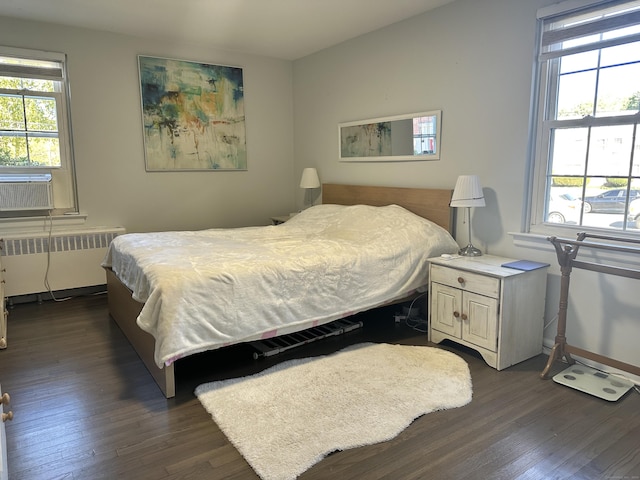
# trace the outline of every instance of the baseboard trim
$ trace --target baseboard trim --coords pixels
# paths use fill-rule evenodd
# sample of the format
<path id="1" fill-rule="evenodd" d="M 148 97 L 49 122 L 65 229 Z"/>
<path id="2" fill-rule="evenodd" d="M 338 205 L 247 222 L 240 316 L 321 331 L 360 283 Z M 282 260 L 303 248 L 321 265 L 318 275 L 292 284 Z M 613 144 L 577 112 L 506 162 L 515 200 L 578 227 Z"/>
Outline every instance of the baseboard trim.
<path id="1" fill-rule="evenodd" d="M 49 301 L 55 299 L 59 300 L 64 298 L 102 294 L 106 294 L 106 284 L 102 284 L 100 285 L 89 286 L 55 291 L 54 290 L 53 295 L 49 292 L 45 292 L 30 294 L 12 296 L 7 298 L 7 306 L 10 308 L 16 304 L 33 303 L 41 303 L 45 301 Z"/>

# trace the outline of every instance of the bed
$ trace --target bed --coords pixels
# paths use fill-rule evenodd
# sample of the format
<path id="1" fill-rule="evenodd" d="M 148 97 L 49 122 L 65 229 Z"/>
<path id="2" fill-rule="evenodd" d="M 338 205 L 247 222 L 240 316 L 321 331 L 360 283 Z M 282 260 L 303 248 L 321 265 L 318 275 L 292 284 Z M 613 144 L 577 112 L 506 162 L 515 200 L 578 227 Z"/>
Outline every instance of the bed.
<path id="1" fill-rule="evenodd" d="M 111 244 L 102 265 L 106 269 L 109 313 L 124 332 L 167 399 L 175 395 L 174 364 L 186 356 L 231 345 L 299 331 L 380 306 L 404 300 L 426 287 L 428 271 L 425 259 L 431 256 L 457 252 L 458 245 L 450 234 L 453 225 L 452 210 L 449 205 L 452 190 L 443 190 L 325 184 L 322 191 L 323 204 L 308 208 L 282 225 L 182 232 L 132 233 L 119 236 Z"/>

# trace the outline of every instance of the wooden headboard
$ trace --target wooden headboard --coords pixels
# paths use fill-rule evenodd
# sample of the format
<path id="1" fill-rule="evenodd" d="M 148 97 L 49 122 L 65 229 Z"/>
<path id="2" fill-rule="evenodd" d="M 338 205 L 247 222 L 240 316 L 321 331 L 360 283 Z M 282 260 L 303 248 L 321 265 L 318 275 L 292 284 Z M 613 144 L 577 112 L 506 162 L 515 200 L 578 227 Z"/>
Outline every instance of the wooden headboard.
<path id="1" fill-rule="evenodd" d="M 453 214 L 454 209 L 449 206 L 453 190 L 443 189 L 429 189 L 413 188 L 366 186 L 334 184 L 323 184 L 322 191 L 322 202 L 326 204 L 354 205 L 361 204 L 376 206 L 383 206 L 393 204 L 399 205 L 420 216 L 428 219 L 441 226 L 453 234 L 454 225 Z"/>

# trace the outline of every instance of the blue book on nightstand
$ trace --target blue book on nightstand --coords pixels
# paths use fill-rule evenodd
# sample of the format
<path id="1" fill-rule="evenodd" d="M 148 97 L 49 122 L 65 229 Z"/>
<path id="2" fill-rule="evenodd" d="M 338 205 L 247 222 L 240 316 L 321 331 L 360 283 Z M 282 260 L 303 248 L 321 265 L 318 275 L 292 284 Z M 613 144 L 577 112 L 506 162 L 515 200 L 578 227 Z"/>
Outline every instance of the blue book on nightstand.
<path id="1" fill-rule="evenodd" d="M 527 271 L 533 270 L 550 266 L 550 264 L 526 260 L 519 260 L 502 264 L 502 267 L 504 267 Z"/>

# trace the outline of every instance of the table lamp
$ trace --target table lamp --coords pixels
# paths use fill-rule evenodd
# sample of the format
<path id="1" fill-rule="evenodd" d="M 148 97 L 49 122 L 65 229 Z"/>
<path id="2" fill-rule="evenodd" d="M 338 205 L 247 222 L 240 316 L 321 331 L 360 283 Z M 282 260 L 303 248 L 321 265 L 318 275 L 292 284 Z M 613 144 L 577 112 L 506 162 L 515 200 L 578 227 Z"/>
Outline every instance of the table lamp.
<path id="1" fill-rule="evenodd" d="M 457 179 L 451 201 L 449 206 L 458 208 L 462 207 L 466 207 L 467 216 L 466 220 L 468 224 L 468 245 L 459 251 L 459 255 L 464 256 L 481 256 L 482 252 L 471 244 L 471 228 L 470 207 L 485 207 L 485 201 L 478 175 L 461 175 Z"/>
<path id="2" fill-rule="evenodd" d="M 320 186 L 320 182 L 316 168 L 305 168 L 303 171 L 300 183 L 300 188 L 305 189 L 305 198 L 304 207 L 305 209 L 312 205 L 310 203 L 308 200 L 309 194 L 310 189 L 319 188 Z"/>

